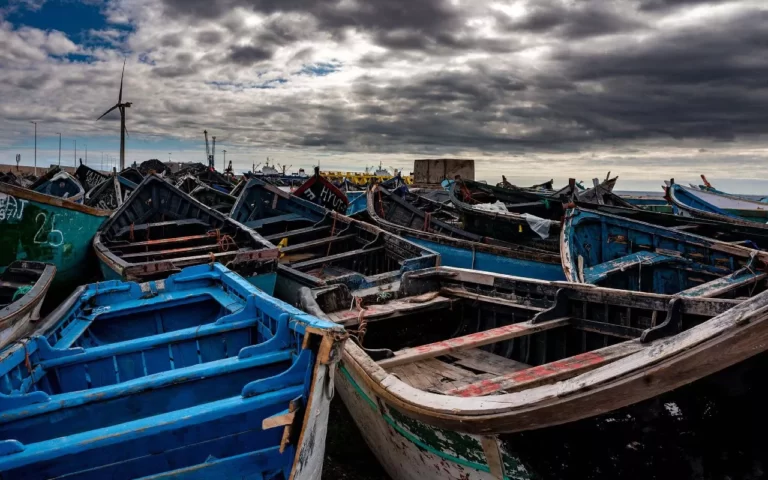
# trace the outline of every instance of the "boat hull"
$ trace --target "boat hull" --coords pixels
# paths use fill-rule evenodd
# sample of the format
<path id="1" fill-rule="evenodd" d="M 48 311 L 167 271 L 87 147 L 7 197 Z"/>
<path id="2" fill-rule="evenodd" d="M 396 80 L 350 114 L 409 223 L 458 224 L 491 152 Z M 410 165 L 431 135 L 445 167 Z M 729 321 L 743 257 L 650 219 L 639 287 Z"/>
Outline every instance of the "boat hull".
<path id="1" fill-rule="evenodd" d="M 54 264 L 58 270 L 54 285 L 80 285 L 93 273 L 92 269 L 91 242 L 96 232 L 109 216 L 109 212 L 72 203 L 72 202 L 4 184 L 0 184 L 0 243 L 3 247 L 0 251 L 0 265 L 7 265 L 16 260 L 28 260 Z"/>
<path id="2" fill-rule="evenodd" d="M 759 379 L 768 372 L 768 355 L 763 354 L 741 364 L 658 397 L 596 417 L 538 430 L 484 437 L 497 442 L 502 456 L 504 479 L 527 480 L 535 478 L 592 479 L 638 478 L 683 479 L 700 478 L 700 469 L 732 478 L 750 478 L 750 473 L 764 469 L 764 452 L 768 444 L 762 433 L 768 423 L 762 414 L 763 405 L 768 398 L 768 390 Z M 447 430 L 410 418 L 377 396 L 342 363 L 336 376 L 336 388 L 369 447 L 390 476 L 399 480 L 440 480 L 445 479 L 496 480 L 503 477 L 492 475 L 483 445 L 483 436 Z"/>
<path id="3" fill-rule="evenodd" d="M 561 264 L 539 262 L 517 258 L 461 248 L 445 243 L 440 243 L 405 234 L 403 238 L 440 254 L 442 266 L 462 268 L 543 280 L 557 281 L 566 280 Z"/>

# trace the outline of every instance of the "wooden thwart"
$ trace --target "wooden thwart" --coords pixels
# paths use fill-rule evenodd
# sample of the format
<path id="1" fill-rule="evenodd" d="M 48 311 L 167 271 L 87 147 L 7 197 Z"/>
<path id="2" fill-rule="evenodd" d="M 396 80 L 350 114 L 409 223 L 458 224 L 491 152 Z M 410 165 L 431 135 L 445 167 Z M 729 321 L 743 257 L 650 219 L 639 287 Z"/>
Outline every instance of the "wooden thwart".
<path id="1" fill-rule="evenodd" d="M 481 380 L 457 389 L 444 390 L 442 394 L 467 397 L 481 396 L 503 392 L 507 393 L 533 387 L 538 385 L 567 379 L 640 351 L 645 347 L 638 341 L 633 340 L 577 355 L 527 369 L 513 372 L 490 379 Z"/>
<path id="2" fill-rule="evenodd" d="M 525 322 L 509 325 L 450 339 L 430 344 L 401 350 L 395 353 L 395 357 L 383 360 L 377 363 L 383 368 L 390 368 L 397 365 L 401 365 L 429 358 L 433 358 L 456 351 L 464 350 L 529 335 L 543 331 L 568 325 L 572 319 L 566 317 L 536 324 Z"/>

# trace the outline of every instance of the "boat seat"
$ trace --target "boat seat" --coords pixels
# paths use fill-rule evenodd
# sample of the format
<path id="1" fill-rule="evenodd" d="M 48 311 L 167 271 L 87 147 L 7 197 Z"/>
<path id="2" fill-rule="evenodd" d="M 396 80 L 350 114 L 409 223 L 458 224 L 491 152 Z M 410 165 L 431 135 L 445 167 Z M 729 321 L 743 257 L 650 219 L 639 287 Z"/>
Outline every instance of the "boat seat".
<path id="1" fill-rule="evenodd" d="M 353 233 L 353 234 L 342 235 L 336 236 L 331 236 L 290 246 L 284 247 L 281 250 L 281 252 L 286 254 L 300 250 L 307 249 L 314 247 L 326 245 L 330 243 L 338 242 L 346 240 L 354 239 L 357 235 Z"/>
<path id="2" fill-rule="evenodd" d="M 649 266 L 669 262 L 686 262 L 684 258 L 652 252 L 640 251 L 590 267 L 584 269 L 582 280 L 586 283 L 596 284 L 604 280 L 613 273 L 623 271 L 638 265 Z"/>
<path id="3" fill-rule="evenodd" d="M 429 300 L 422 302 L 410 302 L 407 300 L 395 300 L 382 304 L 375 304 L 366 307 L 364 317 L 369 322 L 393 318 L 418 312 L 426 311 L 445 308 L 449 306 L 453 303 L 452 299 L 441 296 L 437 296 Z M 360 315 L 358 310 L 351 310 L 346 309 L 328 314 L 329 319 L 334 322 L 346 326 L 354 326 L 358 324 Z"/>
<path id="4" fill-rule="evenodd" d="M 255 229 L 257 229 L 266 225 L 285 221 L 286 222 L 301 220 L 307 221 L 307 218 L 295 213 L 291 213 L 289 214 L 284 214 L 258 220 L 253 220 L 245 222 L 245 226 Z"/>
<path id="5" fill-rule="evenodd" d="M 376 247 L 365 249 L 359 249 L 328 256 L 327 256 L 290 265 L 292 268 L 299 269 L 309 269 L 323 264 L 345 259 L 356 256 L 369 254 L 384 250 L 385 246 Z"/>
<path id="6" fill-rule="evenodd" d="M 759 281 L 768 278 L 768 273 L 762 272 L 755 272 L 745 268 L 735 272 L 730 275 L 722 277 L 716 279 L 688 289 L 680 293 L 681 296 L 690 297 L 703 297 L 710 298 L 719 296 L 727 292 Z"/>
<path id="7" fill-rule="evenodd" d="M 292 230 L 281 233 L 265 236 L 263 237 L 269 241 L 279 241 L 284 238 L 288 238 L 309 233 L 316 233 L 328 230 L 332 227 L 329 225 L 322 225 L 318 227 L 309 227 L 300 229 Z"/>
<path id="8" fill-rule="evenodd" d="M 502 393 L 508 393 L 568 379 L 612 362 L 637 352 L 644 348 L 642 343 L 637 340 L 630 340 L 607 347 L 561 359 L 556 361 L 516 371 L 490 378 L 485 378 L 455 389 L 444 389 L 440 392 L 452 396 L 471 397 Z"/>

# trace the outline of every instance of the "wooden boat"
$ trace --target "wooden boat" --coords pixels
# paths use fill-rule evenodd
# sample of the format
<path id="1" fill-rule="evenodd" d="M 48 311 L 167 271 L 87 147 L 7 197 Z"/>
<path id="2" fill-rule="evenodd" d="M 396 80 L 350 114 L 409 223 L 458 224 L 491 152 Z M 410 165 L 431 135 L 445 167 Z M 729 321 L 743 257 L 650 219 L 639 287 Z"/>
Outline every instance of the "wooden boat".
<path id="1" fill-rule="evenodd" d="M 540 281 L 451 268 L 441 268 L 405 274 L 397 291 L 383 300 L 373 292 L 348 292 L 341 288 L 302 292 L 301 306 L 305 311 L 357 330 L 357 342 L 346 342 L 336 388 L 371 450 L 391 476 L 400 480 L 579 478 L 605 479 L 630 478 L 698 478 L 695 464 L 717 439 L 690 442 L 689 412 L 676 412 L 677 405 L 690 405 L 690 399 L 702 399 L 700 421 L 723 415 L 715 403 L 707 403 L 713 391 L 707 377 L 768 349 L 768 291 L 746 301 L 677 297 L 620 291 L 592 286 Z M 745 426 L 733 424 L 717 445 L 732 444 Z M 736 449 L 733 462 L 743 462 Z"/>
<path id="2" fill-rule="evenodd" d="M 204 204 L 224 214 L 228 214 L 236 201 L 236 197 L 220 191 L 204 184 L 200 184 L 190 192 L 190 196 Z"/>
<path id="3" fill-rule="evenodd" d="M 315 167 L 314 175 L 307 180 L 298 188 L 292 193 L 296 196 L 299 197 L 328 209 L 344 214 L 346 212 L 349 202 L 345 194 L 329 181 L 322 176 L 319 171 L 319 167 Z"/>
<path id="4" fill-rule="evenodd" d="M 114 210 L 120 207 L 132 192 L 137 188 L 137 184 L 134 183 L 121 175 L 114 173 L 105 180 L 88 192 L 86 193 L 85 202 L 86 205 L 106 210 Z"/>
<path id="5" fill-rule="evenodd" d="M 533 185 L 529 187 L 525 187 L 525 189 L 537 191 L 553 191 L 554 180 L 550 179 L 549 181 L 538 184 Z M 506 176 L 502 175 L 502 181 L 496 184 L 497 187 L 516 189 L 519 188 L 511 183 L 507 180 Z"/>
<path id="6" fill-rule="evenodd" d="M 111 212 L 76 203 L 57 197 L 42 194 L 28 189 L 0 183 L 0 246 L 0 265 L 7 265 L 16 260 L 33 261 L 54 264 L 58 270 L 54 283 L 59 291 L 63 291 L 83 283 L 95 269 L 92 261 L 91 242 L 97 229 L 103 224 Z"/>
<path id="7" fill-rule="evenodd" d="M 64 199 L 76 203 L 82 203 L 85 193 L 83 186 L 71 175 L 64 171 L 60 171 L 43 182 L 39 182 L 34 188 L 30 187 L 30 189 L 36 192 Z"/>
<path id="8" fill-rule="evenodd" d="M 124 179 L 128 180 L 137 185 L 141 183 L 144 179 L 145 175 L 141 173 L 138 169 L 129 167 L 123 170 L 118 174 Z"/>
<path id="9" fill-rule="evenodd" d="M 104 278 L 145 281 L 163 278 L 187 266 L 215 262 L 223 263 L 266 292 L 272 294 L 274 287 L 278 253 L 277 248 L 253 231 L 223 214 L 199 202 L 153 173 L 147 177 L 95 235 L 93 243 Z"/>
<path id="10" fill-rule="evenodd" d="M 341 327 L 312 317 L 261 292 L 219 264 L 190 267 L 166 280 L 139 284 L 113 281 L 85 286 L 48 318 L 36 337 L 13 345 L 0 354 L 0 437 L 2 444 L 0 467 L 4 477 L 32 479 L 53 478 L 232 478 L 320 480 L 332 387 L 330 383 L 346 335 Z"/>
<path id="11" fill-rule="evenodd" d="M 56 267 L 45 263 L 24 261 L 15 261 L 6 267 L 0 275 L 0 349 L 31 331 L 40 315 L 40 309 L 56 272 Z"/>
<path id="12" fill-rule="evenodd" d="M 666 188 L 666 197 L 676 214 L 742 224 L 762 225 L 767 229 L 768 215 L 768 205 L 761 202 L 689 188 L 676 184 L 673 179 Z"/>
<path id="13" fill-rule="evenodd" d="M 318 288 L 335 284 L 343 284 L 353 288 L 369 288 L 386 290 L 396 283 L 404 272 L 436 265 L 439 257 L 433 252 L 372 225 L 357 221 L 287 192 L 258 178 L 251 178 L 232 210 L 231 218 L 253 229 L 280 248 L 279 272 L 275 294 L 279 298 L 294 304 L 298 289 L 303 286 Z"/>
<path id="14" fill-rule="evenodd" d="M 419 196 L 413 194 L 399 195 L 379 185 L 375 185 L 367 194 L 368 214 L 373 223 L 385 231 L 395 234 L 440 254 L 441 258 L 441 265 L 549 280 L 565 280 L 559 254 L 524 246 L 512 244 L 466 231 L 440 217 L 441 209 L 432 210 L 433 204 L 426 204 L 426 210 Z"/>
<path id="15" fill-rule="evenodd" d="M 768 251 L 768 230 L 754 224 L 737 224 L 695 217 L 691 217 L 657 212 L 640 208 L 627 208 L 608 205 L 598 206 L 576 202 L 576 206 L 587 209 L 653 225 L 693 234 L 732 244 Z"/>
<path id="16" fill-rule="evenodd" d="M 628 195 L 624 194 L 619 197 L 636 208 L 658 213 L 662 213 L 669 214 L 674 212 L 672 208 L 664 197 L 658 197 L 639 195 Z"/>
<path id="17" fill-rule="evenodd" d="M 752 291 L 767 278 L 768 253 L 699 236 L 681 231 L 623 218 L 592 210 L 574 208 L 567 210 L 561 240 L 561 255 L 566 278 L 571 281 L 594 284 L 607 287 L 664 294 L 680 294 L 686 296 L 742 296 L 744 291 Z"/>
<path id="18" fill-rule="evenodd" d="M 80 161 L 80 164 L 76 170 L 74 175 L 85 191 L 88 192 L 95 188 L 98 185 L 104 182 L 109 176 L 89 167 Z"/>

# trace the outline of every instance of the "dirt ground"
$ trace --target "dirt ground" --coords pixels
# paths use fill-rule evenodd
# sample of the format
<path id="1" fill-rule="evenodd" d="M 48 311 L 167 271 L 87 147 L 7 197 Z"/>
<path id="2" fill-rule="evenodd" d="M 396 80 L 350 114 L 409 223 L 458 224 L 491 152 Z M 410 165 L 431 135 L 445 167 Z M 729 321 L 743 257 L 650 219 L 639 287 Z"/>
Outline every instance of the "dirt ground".
<path id="1" fill-rule="evenodd" d="M 337 395 L 332 402 L 326 448 L 326 457 L 323 469 L 323 480 L 390 480 L 364 441 L 346 408 Z"/>

